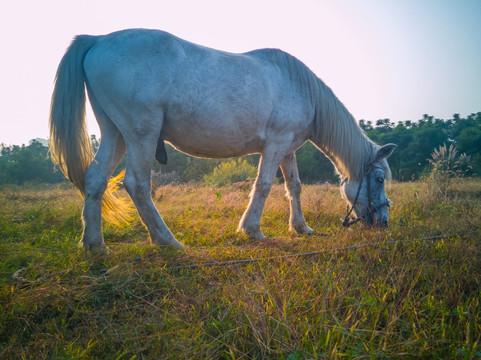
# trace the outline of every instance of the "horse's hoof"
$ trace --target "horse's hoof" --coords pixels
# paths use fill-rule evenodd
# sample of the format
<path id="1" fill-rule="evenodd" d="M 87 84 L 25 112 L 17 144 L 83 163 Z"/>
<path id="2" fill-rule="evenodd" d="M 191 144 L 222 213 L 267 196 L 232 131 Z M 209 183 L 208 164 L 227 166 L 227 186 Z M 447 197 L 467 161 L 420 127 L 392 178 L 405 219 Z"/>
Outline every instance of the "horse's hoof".
<path id="1" fill-rule="evenodd" d="M 245 227 L 241 227 L 237 230 L 247 235 L 251 240 L 260 241 L 266 239 L 265 235 L 263 233 L 260 229 L 260 228 L 253 229 L 249 229 Z"/>
<path id="2" fill-rule="evenodd" d="M 175 248 L 180 250 L 185 248 L 185 246 L 174 238 L 170 239 L 157 241 L 151 240 L 152 244 L 163 247 L 167 246 Z"/>
<path id="3" fill-rule="evenodd" d="M 299 234 L 303 234 L 310 235 L 314 233 L 313 229 L 309 227 L 306 223 L 303 223 L 295 226 L 291 225 L 290 230 L 293 231 L 297 232 Z"/>
<path id="4" fill-rule="evenodd" d="M 111 253 L 111 250 L 107 248 L 107 247 L 103 241 L 101 242 L 89 242 L 82 240 L 78 243 L 78 248 L 84 249 L 88 251 L 102 253 Z"/>

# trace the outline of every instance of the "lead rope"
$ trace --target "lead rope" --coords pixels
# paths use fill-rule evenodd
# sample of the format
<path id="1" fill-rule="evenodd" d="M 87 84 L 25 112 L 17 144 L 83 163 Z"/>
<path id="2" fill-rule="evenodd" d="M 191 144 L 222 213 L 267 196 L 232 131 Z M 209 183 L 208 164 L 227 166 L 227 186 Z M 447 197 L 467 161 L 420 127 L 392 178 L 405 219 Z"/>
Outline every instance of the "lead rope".
<path id="1" fill-rule="evenodd" d="M 368 214 L 368 222 L 371 223 L 372 223 L 373 219 L 373 213 L 374 213 L 376 209 L 372 207 L 371 188 L 371 181 L 370 170 L 367 175 L 367 184 L 368 202 L 368 206 L 367 210 Z"/>
<path id="2" fill-rule="evenodd" d="M 348 206 L 347 214 L 343 221 L 342 222 L 342 226 L 347 227 L 348 227 L 360 221 L 360 218 L 352 219 L 349 218 L 353 210 L 356 205 L 360 192 L 362 185 L 363 177 L 361 177 L 361 179 L 357 192 L 355 199 L 352 206 L 350 210 Z"/>
<path id="3" fill-rule="evenodd" d="M 460 234 L 446 234 L 444 235 L 440 235 L 415 239 L 409 239 L 389 241 L 368 244 L 351 245 L 343 247 L 310 252 L 291 254 L 261 258 L 257 258 L 234 260 L 230 260 L 219 262 L 214 262 L 197 264 L 170 266 L 165 265 L 163 268 L 166 270 L 182 270 L 184 269 L 191 270 L 210 267 L 215 267 L 237 265 L 243 265 L 260 262 L 294 258 L 298 258 L 318 255 L 332 253 L 339 253 L 351 250 L 357 250 L 366 247 L 388 245 L 393 245 L 398 243 L 421 242 L 430 241 L 448 238 L 459 235 Z M 106 274 L 101 276 L 108 275 Z"/>

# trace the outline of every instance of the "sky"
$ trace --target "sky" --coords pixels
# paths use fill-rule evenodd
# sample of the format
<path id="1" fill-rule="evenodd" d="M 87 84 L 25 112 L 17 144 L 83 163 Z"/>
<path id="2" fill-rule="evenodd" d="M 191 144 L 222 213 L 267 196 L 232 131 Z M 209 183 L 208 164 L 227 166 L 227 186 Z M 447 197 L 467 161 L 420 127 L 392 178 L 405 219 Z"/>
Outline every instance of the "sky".
<path id="1" fill-rule="evenodd" d="M 20 0 L 0 2 L 0 144 L 27 144 L 31 138 L 48 138 L 48 116 L 54 77 L 58 63 L 73 37 L 78 34 L 100 35 L 127 28 L 148 28 L 161 29 L 198 44 L 237 53 L 265 47 L 279 48 L 292 54 L 302 61 L 331 88 L 355 118 L 374 121 L 387 118 L 393 121 L 418 120 L 424 113 L 446 120 L 456 113 L 464 116 L 481 111 L 481 0 L 244 0 L 240 1 L 220 0 L 81 0 Z M 90 134 L 100 134 L 92 113 L 88 111 L 87 119 Z"/>

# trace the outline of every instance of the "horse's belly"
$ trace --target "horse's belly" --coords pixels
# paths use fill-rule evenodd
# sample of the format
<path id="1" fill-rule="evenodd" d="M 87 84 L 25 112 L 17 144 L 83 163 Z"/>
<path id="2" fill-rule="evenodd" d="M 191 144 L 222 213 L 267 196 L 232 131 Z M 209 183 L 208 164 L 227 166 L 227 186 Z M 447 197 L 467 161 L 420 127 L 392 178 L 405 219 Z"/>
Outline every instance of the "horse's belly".
<path id="1" fill-rule="evenodd" d="M 206 125 L 205 123 L 192 121 L 166 121 L 162 129 L 162 135 L 165 140 L 179 150 L 188 154 L 199 157 L 216 158 L 222 158 L 238 156 L 261 152 L 264 137 L 262 133 L 259 129 L 252 129 L 247 133 L 239 129 L 238 126 L 231 124 L 221 124 L 217 123 Z"/>
<path id="2" fill-rule="evenodd" d="M 170 91 L 169 98 L 163 105 L 164 119 L 162 129 L 162 137 L 178 149 L 192 155 L 201 157 L 222 158 L 261 152 L 266 130 L 272 110 L 271 106 L 269 101 L 259 101 L 261 97 L 251 95 L 261 93 L 262 83 L 248 86 L 248 91 L 239 91 L 240 80 L 236 82 L 237 86 L 230 85 L 230 83 L 210 84 L 208 78 L 204 81 L 190 86 L 180 86 Z"/>

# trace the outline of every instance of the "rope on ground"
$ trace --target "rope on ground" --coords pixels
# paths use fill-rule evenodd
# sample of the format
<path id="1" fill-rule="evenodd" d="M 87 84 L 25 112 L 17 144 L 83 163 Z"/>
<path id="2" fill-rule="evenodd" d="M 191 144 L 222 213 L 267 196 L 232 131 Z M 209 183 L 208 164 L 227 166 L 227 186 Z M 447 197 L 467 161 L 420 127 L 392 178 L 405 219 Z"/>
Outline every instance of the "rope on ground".
<path id="1" fill-rule="evenodd" d="M 307 257 L 331 253 L 343 252 L 351 250 L 357 250 L 361 248 L 379 245 L 381 244 L 381 242 L 372 244 L 350 245 L 348 246 L 323 250 L 310 252 L 291 254 L 276 256 L 257 258 L 234 260 L 196 264 L 184 265 L 165 267 L 166 270 L 173 270 L 194 269 L 212 267 L 218 267 L 234 265 L 242 265 L 266 261 L 280 260 L 285 259 Z M 440 235 L 417 239 L 396 240 L 382 243 L 386 245 L 392 245 L 397 243 L 430 241 L 452 237 L 451 235 Z"/>

